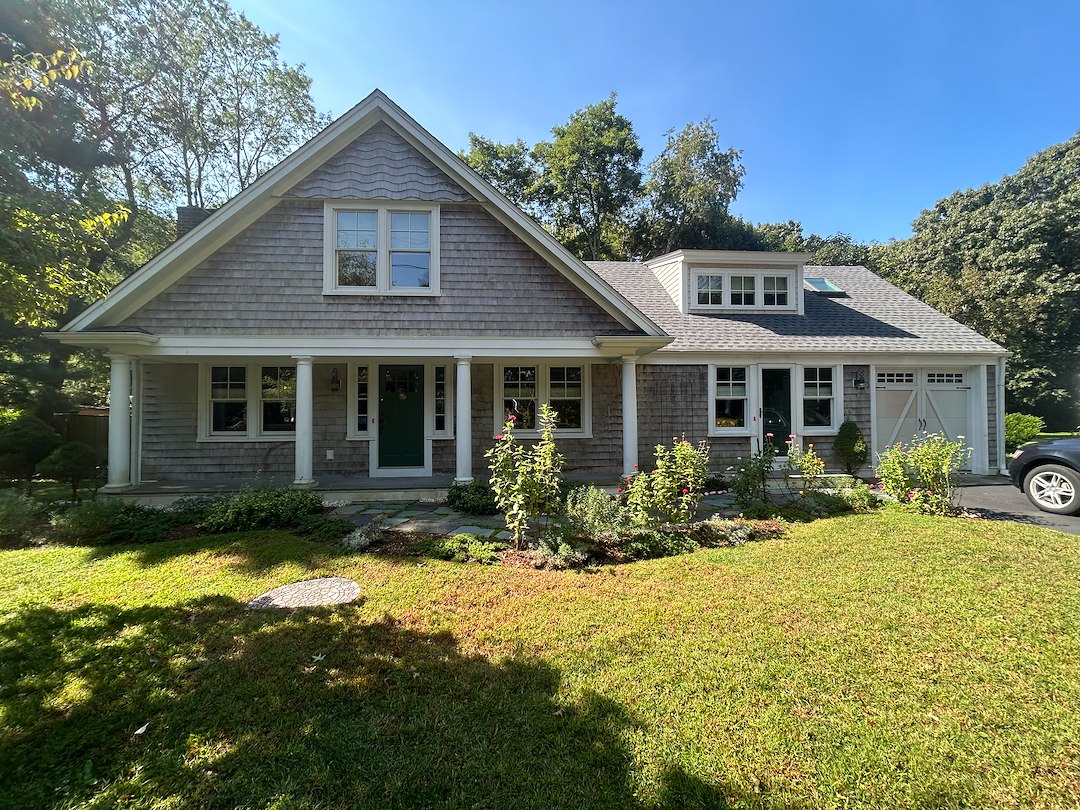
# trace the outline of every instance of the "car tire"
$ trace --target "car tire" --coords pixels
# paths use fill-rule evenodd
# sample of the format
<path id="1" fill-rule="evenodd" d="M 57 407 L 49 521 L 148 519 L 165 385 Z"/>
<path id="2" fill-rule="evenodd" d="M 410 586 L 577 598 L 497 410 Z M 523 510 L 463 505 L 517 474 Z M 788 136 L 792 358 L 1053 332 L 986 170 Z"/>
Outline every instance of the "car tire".
<path id="1" fill-rule="evenodd" d="M 1080 512 L 1080 473 L 1069 467 L 1047 463 L 1034 468 L 1027 473 L 1024 480 L 1024 490 L 1030 502 L 1040 510 L 1050 513 L 1065 515 L 1072 515 Z"/>

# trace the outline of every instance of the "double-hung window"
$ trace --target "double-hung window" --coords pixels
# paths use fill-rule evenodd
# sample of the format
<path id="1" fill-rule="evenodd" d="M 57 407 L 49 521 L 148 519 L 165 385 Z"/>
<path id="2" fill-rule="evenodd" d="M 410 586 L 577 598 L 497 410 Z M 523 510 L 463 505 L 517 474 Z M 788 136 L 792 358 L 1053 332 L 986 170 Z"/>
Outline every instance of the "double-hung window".
<path id="1" fill-rule="evenodd" d="M 713 368 L 710 400 L 711 432 L 717 434 L 731 433 L 744 434 L 747 429 L 747 416 L 749 396 L 748 379 L 748 368 L 744 366 L 717 366 Z"/>
<path id="2" fill-rule="evenodd" d="M 248 364 L 244 365 L 208 365 L 201 368 L 199 438 L 205 440 L 290 438 L 295 432 L 296 394 L 296 374 L 294 366 Z"/>
<path id="3" fill-rule="evenodd" d="M 496 367 L 496 399 L 503 406 L 496 413 L 495 432 L 501 432 L 504 423 L 512 417 L 516 431 L 535 434 L 539 429 L 539 412 L 541 404 L 546 403 L 556 412 L 556 427 L 563 434 L 588 436 L 591 432 L 591 408 L 589 396 L 589 365 L 541 364 L 533 363 Z"/>
<path id="4" fill-rule="evenodd" d="M 811 433 L 831 432 L 837 428 L 840 405 L 837 387 L 840 383 L 839 370 L 835 367 L 807 367 L 802 368 L 803 383 L 802 388 L 802 425 L 805 432 Z"/>
<path id="5" fill-rule="evenodd" d="M 797 311 L 797 300 L 792 294 L 796 276 L 795 272 L 785 272 L 744 269 L 698 268 L 690 270 L 690 289 L 689 308 L 714 311 L 727 309 L 731 311 L 752 310 L 759 312 L 776 311 Z"/>
<path id="6" fill-rule="evenodd" d="M 358 203 L 327 203 L 324 210 L 324 294 L 436 295 L 439 291 L 439 209 L 437 205 L 402 202 L 373 205 Z"/>

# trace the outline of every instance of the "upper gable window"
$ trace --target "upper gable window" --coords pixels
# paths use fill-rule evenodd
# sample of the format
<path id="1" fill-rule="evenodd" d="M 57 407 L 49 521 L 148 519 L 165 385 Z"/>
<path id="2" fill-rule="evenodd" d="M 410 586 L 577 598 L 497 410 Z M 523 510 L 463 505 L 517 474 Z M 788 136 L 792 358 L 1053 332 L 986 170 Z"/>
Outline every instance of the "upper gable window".
<path id="1" fill-rule="evenodd" d="M 375 205 L 327 203 L 324 214 L 324 294 L 389 295 L 435 295 L 439 294 L 438 232 L 439 210 L 437 205 L 408 203 L 391 203 Z"/>
<path id="2" fill-rule="evenodd" d="M 741 269 L 726 270 L 718 269 L 691 269 L 691 288 L 696 292 L 690 301 L 690 308 L 704 310 L 751 310 L 762 312 L 781 310 L 797 311 L 797 301 L 790 293 L 795 283 L 796 271 L 788 271 Z"/>

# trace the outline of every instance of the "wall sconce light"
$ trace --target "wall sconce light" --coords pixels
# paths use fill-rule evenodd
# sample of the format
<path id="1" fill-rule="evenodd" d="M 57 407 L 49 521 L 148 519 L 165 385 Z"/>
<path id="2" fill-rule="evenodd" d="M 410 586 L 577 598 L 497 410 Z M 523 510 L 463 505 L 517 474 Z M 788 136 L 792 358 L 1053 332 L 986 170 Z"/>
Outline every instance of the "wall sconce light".
<path id="1" fill-rule="evenodd" d="M 852 384 L 855 389 L 865 389 L 868 385 L 866 377 L 862 370 L 858 370 L 854 372 L 852 379 Z"/>
<path id="2" fill-rule="evenodd" d="M 332 370 L 330 380 L 330 392 L 339 392 L 341 383 L 338 370 L 335 366 Z"/>

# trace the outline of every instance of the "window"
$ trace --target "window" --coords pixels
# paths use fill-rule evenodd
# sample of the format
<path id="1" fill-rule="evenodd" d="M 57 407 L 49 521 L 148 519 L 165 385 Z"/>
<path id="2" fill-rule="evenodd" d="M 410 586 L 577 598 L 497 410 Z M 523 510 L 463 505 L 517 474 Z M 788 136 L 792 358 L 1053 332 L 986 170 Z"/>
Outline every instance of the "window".
<path id="1" fill-rule="evenodd" d="M 201 440 L 290 440 L 295 432 L 296 371 L 294 366 L 246 364 L 242 365 L 203 365 L 200 370 L 199 394 L 201 403 L 197 437 Z"/>
<path id="2" fill-rule="evenodd" d="M 909 372 L 896 372 L 890 371 L 888 372 L 877 372 L 877 384 L 882 385 L 896 384 L 905 385 L 915 384 L 915 374 L 913 371 Z"/>
<path id="3" fill-rule="evenodd" d="M 367 433 L 369 425 L 369 370 L 367 366 L 359 366 L 356 371 L 356 412 L 353 424 L 356 433 Z"/>
<path id="4" fill-rule="evenodd" d="M 765 276 L 763 279 L 763 288 L 762 302 L 764 306 L 779 306 L 786 307 L 788 304 L 788 278 L 785 276 Z"/>
<path id="5" fill-rule="evenodd" d="M 350 364 L 348 371 L 348 414 L 346 438 L 354 440 L 369 440 L 375 431 L 379 399 L 379 382 L 380 365 L 374 364 Z M 454 432 L 453 410 L 454 406 L 453 369 L 452 365 L 427 363 L 424 367 L 423 390 L 425 399 L 424 410 L 424 433 L 426 438 L 437 439 L 453 438 Z M 414 391 L 420 383 L 419 377 L 387 380 L 387 388 L 398 390 L 395 386 L 404 386 Z"/>
<path id="6" fill-rule="evenodd" d="M 698 305 L 707 306 L 723 306 L 723 275 L 716 275 L 702 274 L 697 276 L 697 301 Z"/>
<path id="7" fill-rule="evenodd" d="M 325 247 L 324 294 L 438 295 L 438 233 L 439 207 L 434 205 L 404 202 L 377 206 L 327 204 L 324 211 L 324 241 Z"/>
<path id="8" fill-rule="evenodd" d="M 713 430 L 717 432 L 732 431 L 744 432 L 747 426 L 748 378 L 748 369 L 744 367 L 715 367 L 713 379 L 712 416 Z"/>
<path id="9" fill-rule="evenodd" d="M 247 434 L 247 405 L 246 366 L 216 366 L 211 369 L 210 401 L 211 415 L 211 423 L 210 432 L 214 434 Z"/>
<path id="10" fill-rule="evenodd" d="M 533 364 L 496 367 L 496 397 L 501 392 L 503 408 L 495 414 L 495 433 L 500 432 L 507 418 L 513 414 L 517 431 L 534 432 L 539 430 L 539 408 L 542 403 L 548 403 L 557 414 L 556 427 L 563 433 L 586 436 L 591 433 L 591 412 L 589 394 L 589 365 L 563 365 Z"/>
<path id="11" fill-rule="evenodd" d="M 964 372 L 927 372 L 926 377 L 927 384 L 934 384 L 955 385 L 962 386 L 964 383 Z"/>
<path id="12" fill-rule="evenodd" d="M 713 309 L 729 308 L 734 309 L 778 310 L 797 311 L 798 300 L 791 294 L 797 277 L 795 271 L 757 271 L 750 269 L 739 269 L 727 270 L 703 268 L 690 270 L 690 281 L 693 296 L 688 301 L 690 308 Z"/>
<path id="13" fill-rule="evenodd" d="M 814 368 L 808 367 L 803 370 L 804 379 L 803 392 L 803 426 L 807 428 L 824 427 L 832 427 L 834 410 L 833 403 L 834 396 L 833 373 L 833 367 Z"/>

